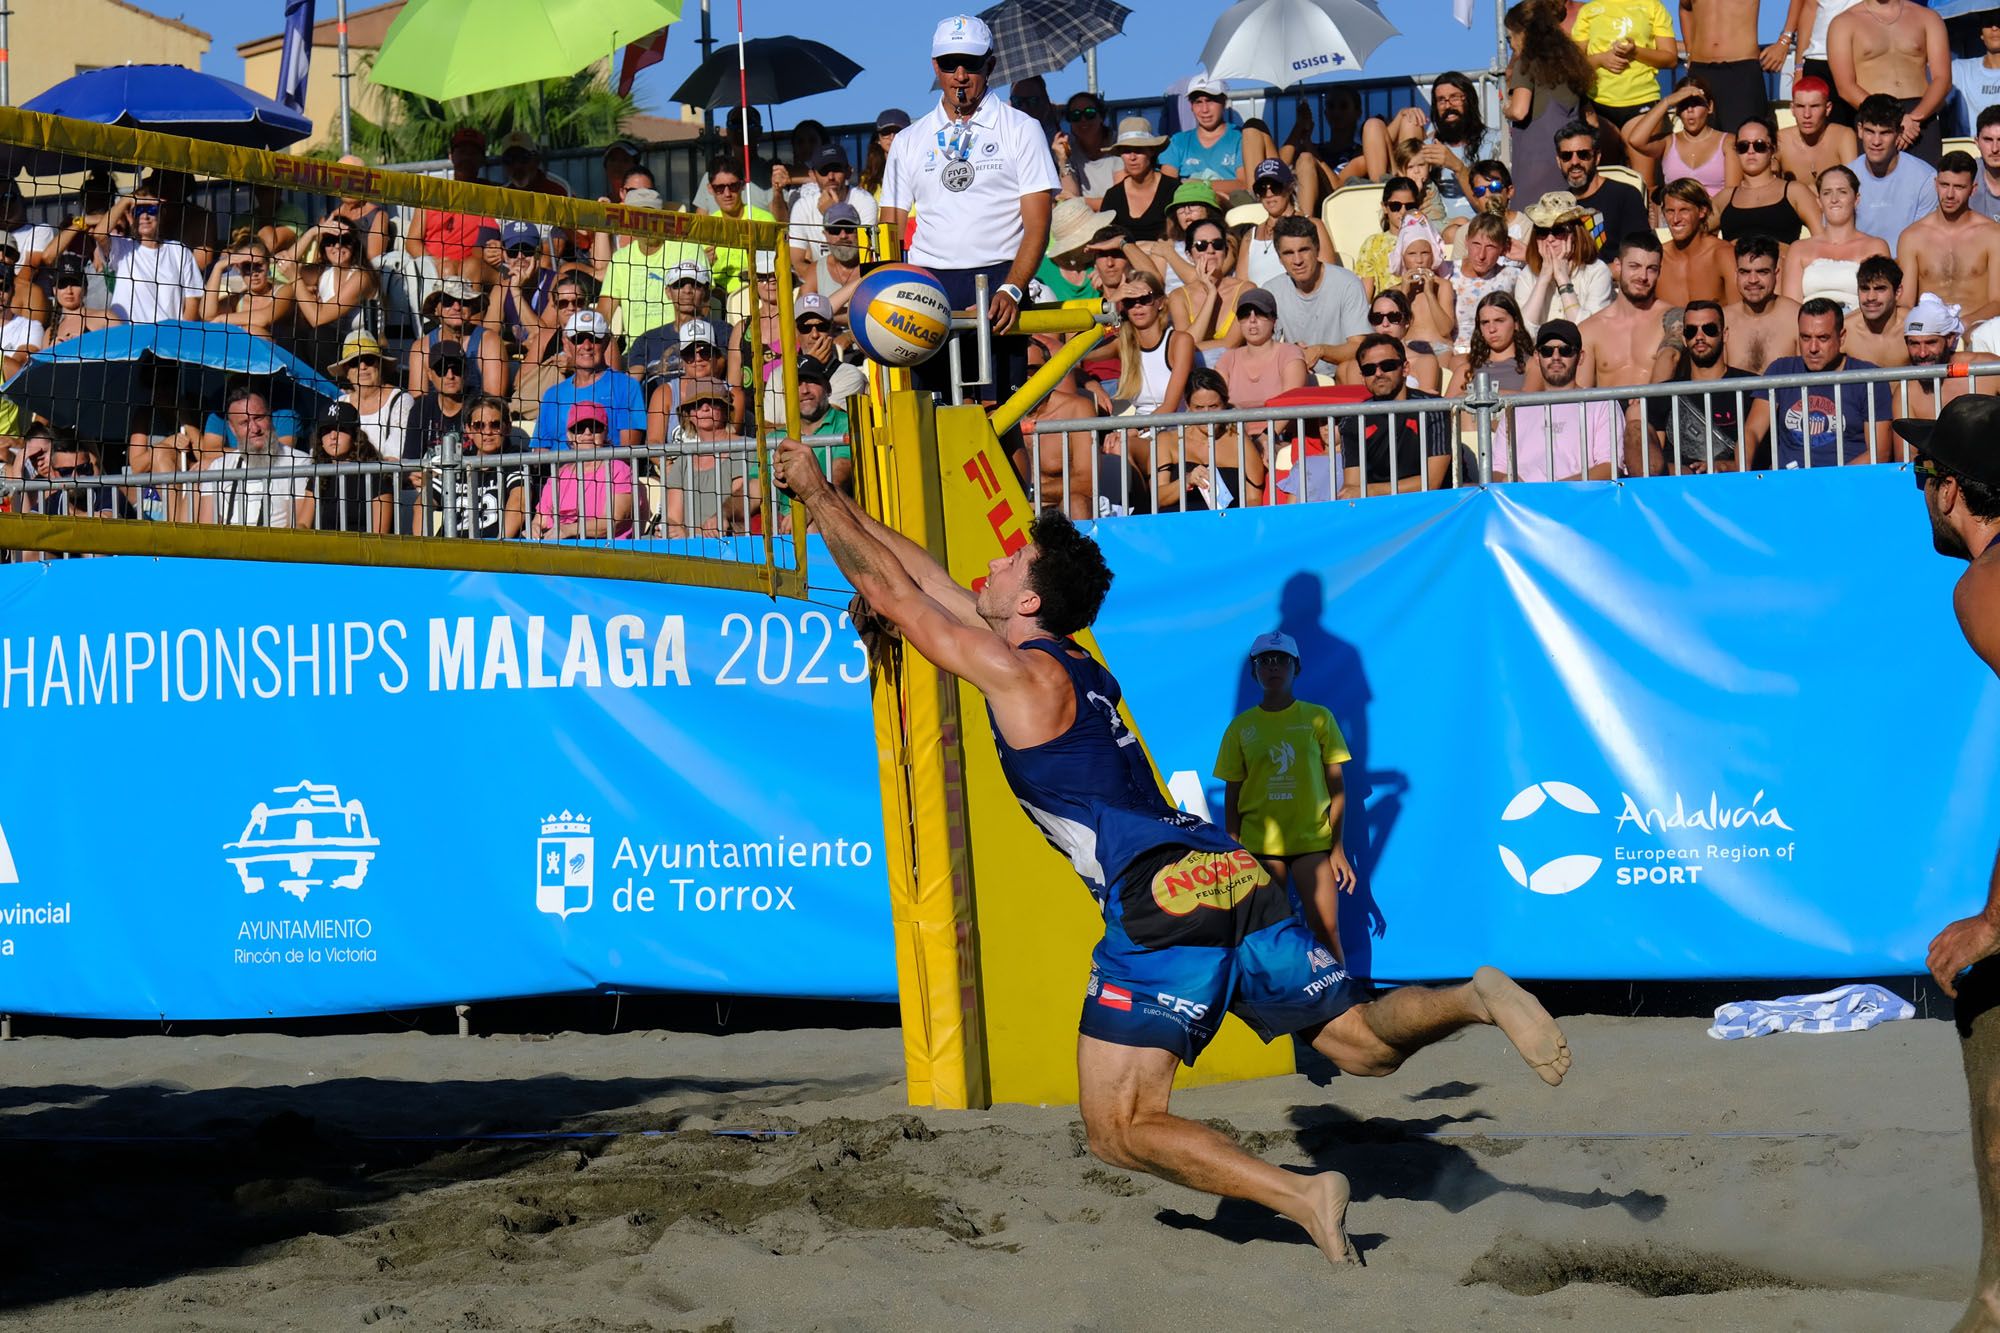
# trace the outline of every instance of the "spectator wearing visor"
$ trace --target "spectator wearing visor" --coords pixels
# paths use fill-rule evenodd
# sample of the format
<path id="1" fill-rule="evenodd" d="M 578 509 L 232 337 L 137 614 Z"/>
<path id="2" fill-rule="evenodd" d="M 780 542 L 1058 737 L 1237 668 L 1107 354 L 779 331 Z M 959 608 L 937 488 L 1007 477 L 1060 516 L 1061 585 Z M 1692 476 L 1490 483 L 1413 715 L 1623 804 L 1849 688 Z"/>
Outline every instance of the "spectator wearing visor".
<path id="1" fill-rule="evenodd" d="M 821 147 L 810 157 L 811 182 L 801 188 L 797 201 L 791 210 L 790 249 L 793 267 L 800 283 L 810 282 L 815 263 L 826 255 L 831 241 L 825 230 L 830 210 L 842 208 L 852 215 L 857 226 L 872 227 L 879 221 L 879 205 L 873 196 L 852 186 L 851 165 L 843 148 L 830 144 Z"/>
<path id="2" fill-rule="evenodd" d="M 583 540 L 626 539 L 634 536 L 639 504 L 631 463 L 624 459 L 599 459 L 563 462 L 539 496 L 535 512 L 534 535 L 543 540 Z M 600 403 L 578 401 L 567 410 L 564 433 L 567 447 L 579 450 L 605 449 L 609 426 L 608 413 Z M 625 376 L 612 376 L 630 383 Z"/>
<path id="3" fill-rule="evenodd" d="M 491 313 L 486 293 L 467 281 L 454 278 L 440 283 L 426 299 L 421 312 L 429 330 L 410 347 L 405 378 L 411 393 L 421 395 L 430 388 L 429 365 L 439 347 L 448 343 L 460 348 L 469 382 L 461 387 L 464 392 L 506 392 L 508 365 L 503 339 L 489 324 Z"/>
<path id="4" fill-rule="evenodd" d="M 636 448 L 644 439 L 645 405 L 639 384 L 631 376 L 609 369 L 606 358 L 611 335 L 608 321 L 595 309 L 581 309 L 568 316 L 563 334 L 568 365 L 567 374 L 545 393 L 539 405 L 533 441 L 535 449 L 561 449 L 569 446 L 571 410 L 582 403 L 594 403 L 605 411 L 611 445 Z"/>

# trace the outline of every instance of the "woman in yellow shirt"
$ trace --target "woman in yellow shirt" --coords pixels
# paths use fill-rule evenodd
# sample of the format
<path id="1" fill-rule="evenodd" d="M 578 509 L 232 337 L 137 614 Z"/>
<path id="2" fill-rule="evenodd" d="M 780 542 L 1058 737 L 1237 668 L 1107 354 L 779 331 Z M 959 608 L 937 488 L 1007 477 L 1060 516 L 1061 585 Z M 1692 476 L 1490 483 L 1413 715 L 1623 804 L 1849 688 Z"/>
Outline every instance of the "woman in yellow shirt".
<path id="1" fill-rule="evenodd" d="M 1355 892 L 1356 876 L 1344 850 L 1345 794 L 1341 767 L 1351 756 L 1337 723 L 1325 707 L 1296 700 L 1291 693 L 1300 666 L 1296 640 L 1280 631 L 1253 640 L 1249 657 L 1251 669 L 1265 697 L 1232 721 L 1222 741 L 1213 774 L 1225 783 L 1225 830 L 1255 856 L 1279 884 L 1289 875 L 1306 921 L 1317 937 L 1344 963 L 1338 920 L 1339 894 Z"/>
<path id="2" fill-rule="evenodd" d="M 1592 98 L 1601 116 L 1622 131 L 1624 127 L 1661 98 L 1657 70 L 1677 68 L 1678 54 L 1672 22 L 1662 0 L 1589 0 L 1578 14 L 1571 34 L 1595 72 Z M 1651 188 L 1655 164 L 1640 156 L 1632 163 Z M 1623 146 L 1621 140 L 1612 145 L 1614 152 Z"/>

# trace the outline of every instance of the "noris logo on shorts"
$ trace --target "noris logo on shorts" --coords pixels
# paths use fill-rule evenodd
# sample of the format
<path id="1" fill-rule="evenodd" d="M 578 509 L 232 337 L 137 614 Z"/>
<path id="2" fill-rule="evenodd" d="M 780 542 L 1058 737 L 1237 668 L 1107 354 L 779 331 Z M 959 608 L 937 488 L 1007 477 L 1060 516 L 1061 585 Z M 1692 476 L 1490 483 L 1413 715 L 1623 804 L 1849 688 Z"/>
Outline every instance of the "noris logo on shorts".
<path id="1" fill-rule="evenodd" d="M 1161 910 L 1173 916 L 1185 916 L 1202 907 L 1229 911 L 1270 879 L 1250 852 L 1238 849 L 1231 852 L 1195 851 L 1155 872 L 1151 886 L 1154 899 Z"/>

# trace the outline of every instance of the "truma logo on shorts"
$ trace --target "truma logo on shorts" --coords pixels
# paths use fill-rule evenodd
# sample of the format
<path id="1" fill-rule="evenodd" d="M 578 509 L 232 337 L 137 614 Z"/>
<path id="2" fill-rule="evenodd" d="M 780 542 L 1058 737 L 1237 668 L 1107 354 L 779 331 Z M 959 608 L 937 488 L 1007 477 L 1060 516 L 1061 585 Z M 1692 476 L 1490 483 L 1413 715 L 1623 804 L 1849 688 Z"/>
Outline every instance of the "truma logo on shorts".
<path id="1" fill-rule="evenodd" d="M 1669 804 L 1649 805 L 1625 791 L 1609 831 L 1603 828 L 1604 813 L 1594 798 L 1572 783 L 1545 780 L 1517 792 L 1501 814 L 1501 823 L 1522 825 L 1497 847 L 1503 866 L 1518 885 L 1540 894 L 1561 896 L 1590 883 L 1608 857 L 1615 863 L 1614 882 L 1619 885 L 1700 886 L 1713 864 L 1794 858 L 1796 843 L 1767 840 L 1764 830 L 1793 831 L 1780 810 L 1760 788 L 1747 803 L 1731 803 L 1712 790 L 1704 803 L 1691 804 L 1677 791 Z M 1513 847 L 1541 844 L 1527 857 Z M 1589 850 L 1556 850 L 1561 845 L 1575 847 L 1579 839 Z"/>

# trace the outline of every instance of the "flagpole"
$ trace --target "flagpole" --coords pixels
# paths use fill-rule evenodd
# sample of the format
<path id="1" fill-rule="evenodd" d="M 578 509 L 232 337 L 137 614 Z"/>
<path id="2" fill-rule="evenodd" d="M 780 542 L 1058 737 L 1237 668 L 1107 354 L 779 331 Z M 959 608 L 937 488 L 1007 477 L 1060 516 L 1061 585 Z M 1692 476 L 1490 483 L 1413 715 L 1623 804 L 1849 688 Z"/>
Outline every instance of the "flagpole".
<path id="1" fill-rule="evenodd" d="M 743 173 L 746 199 L 752 179 L 752 154 L 748 120 L 750 109 L 747 93 L 747 58 L 745 46 L 743 11 L 743 0 L 737 0 L 737 46 L 739 61 L 739 115 L 741 136 L 743 148 Z"/>
<path id="2" fill-rule="evenodd" d="M 337 0 L 337 44 L 340 128 L 340 143 L 343 156 L 351 154 L 351 116 L 347 0 Z"/>
<path id="3" fill-rule="evenodd" d="M 0 0 L 0 105 L 12 106 L 10 86 L 10 44 L 9 21 L 13 11 L 6 0 Z"/>

